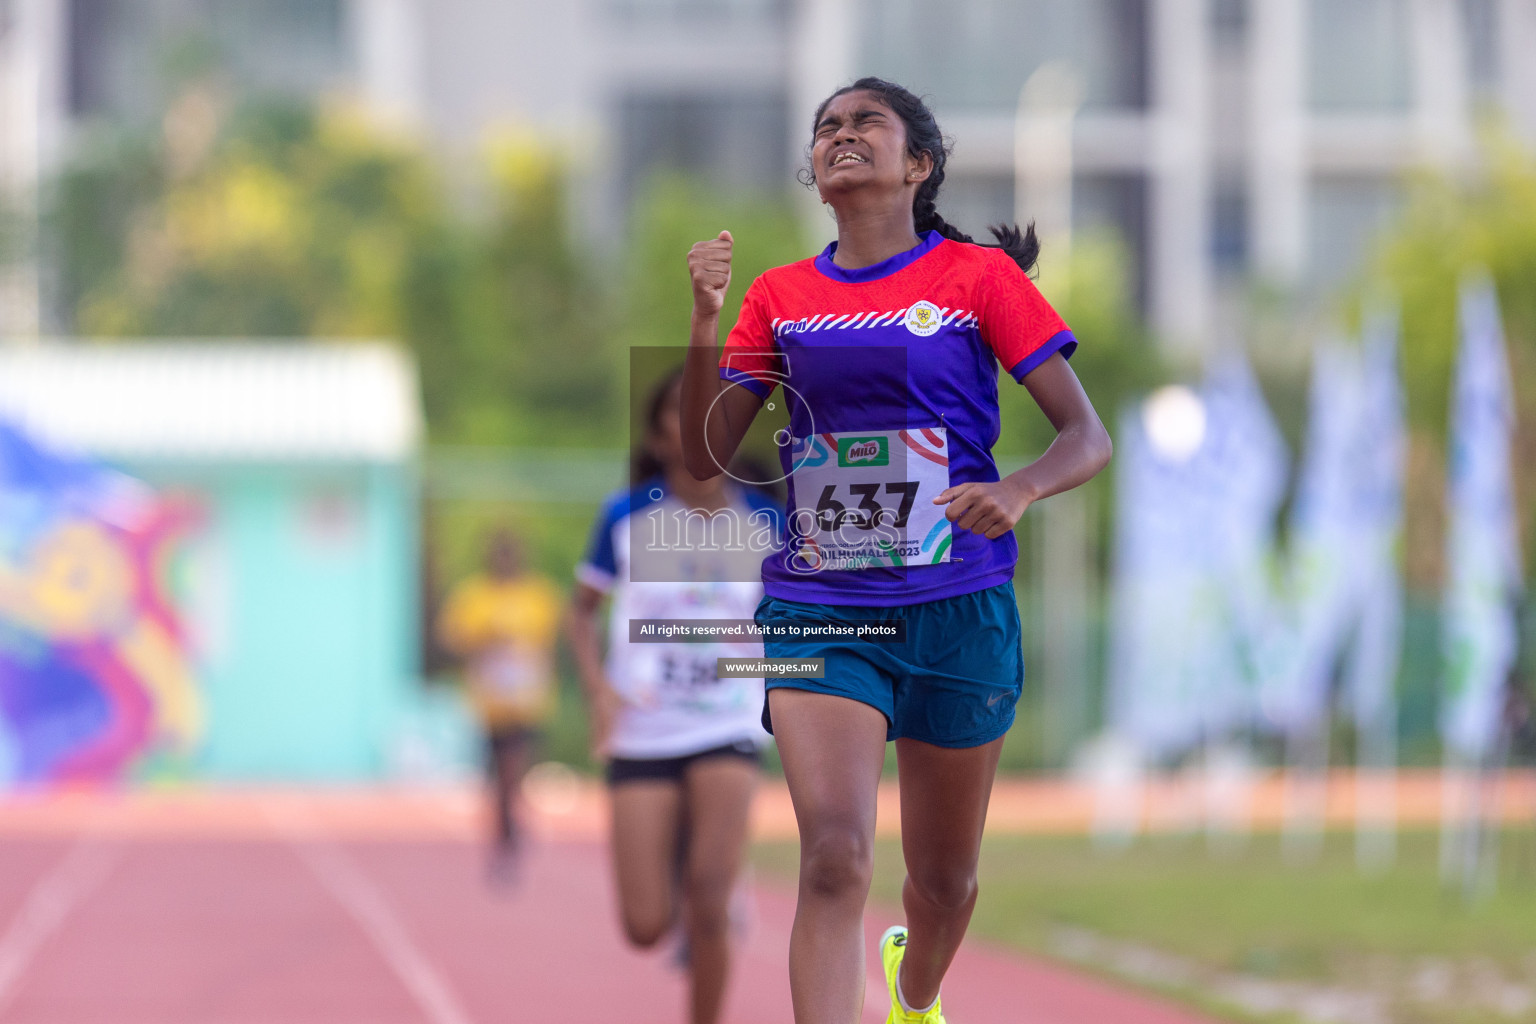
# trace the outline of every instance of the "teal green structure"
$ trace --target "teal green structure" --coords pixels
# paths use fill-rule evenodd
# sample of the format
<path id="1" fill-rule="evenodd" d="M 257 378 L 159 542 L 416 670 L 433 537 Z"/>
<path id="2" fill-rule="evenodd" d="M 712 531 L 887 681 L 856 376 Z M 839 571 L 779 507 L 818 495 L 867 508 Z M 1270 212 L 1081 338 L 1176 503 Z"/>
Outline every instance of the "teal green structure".
<path id="1" fill-rule="evenodd" d="M 422 681 L 418 466 L 422 429 L 414 364 L 397 346 L 374 342 L 161 342 L 100 344 L 56 341 L 22 349 L 0 347 L 0 410 L 49 443 L 105 462 L 192 506 L 197 524 L 172 548 L 170 588 L 186 634 L 204 722 L 200 741 L 186 755 L 146 764 L 141 774 L 234 783 L 350 783 L 462 776 L 474 763 L 474 727 L 454 695 L 429 690 Z"/>
<path id="2" fill-rule="evenodd" d="M 393 746 L 420 704 L 419 518 L 415 474 L 407 464 L 174 466 L 163 464 L 129 468 L 161 489 L 184 492 L 203 509 L 200 535 L 190 539 L 179 584 L 190 599 L 215 604 L 203 614 L 219 617 L 197 658 L 207 720 L 205 739 L 192 765 L 196 776 L 221 780 L 357 780 L 387 777 L 395 771 Z"/>

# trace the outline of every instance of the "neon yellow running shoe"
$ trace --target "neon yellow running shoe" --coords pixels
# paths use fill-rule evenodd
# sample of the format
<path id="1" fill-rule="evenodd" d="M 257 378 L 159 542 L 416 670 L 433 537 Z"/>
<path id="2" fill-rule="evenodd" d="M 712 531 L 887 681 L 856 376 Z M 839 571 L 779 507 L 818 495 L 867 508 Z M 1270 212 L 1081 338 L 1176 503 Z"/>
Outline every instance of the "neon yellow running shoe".
<path id="1" fill-rule="evenodd" d="M 940 1001 L 936 999 L 932 1007 L 923 1013 L 909 1013 L 902 1009 L 897 993 L 897 979 L 900 965 L 904 956 L 907 938 L 907 929 L 903 926 L 891 926 L 882 936 L 879 946 L 891 1008 L 886 1024 L 948 1024 L 941 1011 Z"/>

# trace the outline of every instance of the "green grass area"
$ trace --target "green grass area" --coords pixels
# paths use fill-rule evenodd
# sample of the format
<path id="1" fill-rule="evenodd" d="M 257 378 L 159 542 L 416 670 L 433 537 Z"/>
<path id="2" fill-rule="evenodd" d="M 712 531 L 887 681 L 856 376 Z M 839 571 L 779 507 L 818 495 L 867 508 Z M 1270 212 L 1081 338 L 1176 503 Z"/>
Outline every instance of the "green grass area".
<path id="1" fill-rule="evenodd" d="M 1440 887 L 1437 834 L 1420 832 L 1402 834 L 1394 867 L 1374 878 L 1356 870 L 1352 835 L 1330 834 L 1317 858 L 1301 865 L 1287 859 L 1277 836 L 1255 836 L 1237 851 L 1217 852 L 1197 837 L 1154 837 L 1120 853 L 1099 853 L 1086 838 L 996 836 L 986 840 L 981 869 L 981 894 L 971 933 L 1162 990 L 1235 1020 L 1302 1021 L 1345 1007 L 1336 1020 L 1450 1024 L 1536 1020 L 1536 833 L 1507 831 L 1500 840 L 1500 881 L 1491 896 L 1473 902 Z M 873 900 L 897 903 L 903 872 L 899 846 L 893 841 L 879 842 Z M 793 878 L 797 855 L 793 844 L 760 844 L 755 859 L 763 872 Z"/>

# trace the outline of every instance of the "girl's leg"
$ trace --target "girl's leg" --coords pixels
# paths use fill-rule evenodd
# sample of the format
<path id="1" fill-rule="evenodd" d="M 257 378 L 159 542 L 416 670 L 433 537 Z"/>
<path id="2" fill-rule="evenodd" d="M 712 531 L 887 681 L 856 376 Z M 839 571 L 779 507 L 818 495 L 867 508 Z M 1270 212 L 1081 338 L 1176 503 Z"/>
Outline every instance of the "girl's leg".
<path id="1" fill-rule="evenodd" d="M 536 751 L 537 735 L 531 730 L 520 729 L 502 736 L 495 747 L 495 791 L 498 837 L 502 849 L 510 851 L 521 845 L 522 834 L 521 809 L 521 785 L 531 766 Z"/>
<path id="2" fill-rule="evenodd" d="M 911 739 L 897 739 L 903 848 L 907 871 L 902 895 L 909 933 L 900 973 L 900 987 L 910 1007 L 927 1007 L 937 998 L 941 981 L 964 936 L 977 896 L 976 871 L 988 801 L 1003 741 L 1002 737 L 981 747 L 962 749 L 943 748 Z"/>
<path id="3" fill-rule="evenodd" d="M 501 853 L 510 848 L 513 842 L 514 826 L 512 815 L 509 767 L 505 752 L 507 737 L 499 732 L 488 732 L 486 736 L 486 754 L 487 784 L 491 816 L 493 852 Z"/>
<path id="4" fill-rule="evenodd" d="M 800 862 L 798 903 L 790 941 L 790 978 L 795 1024 L 852 1024 L 861 1012 L 865 984 L 863 914 L 872 872 L 877 790 L 884 757 L 887 720 L 877 709 L 847 698 L 777 687 L 769 693 L 771 717 L 800 832 Z"/>
<path id="5" fill-rule="evenodd" d="M 679 820 L 682 804 L 682 788 L 676 782 L 646 779 L 620 782 L 611 788 L 612 822 L 611 842 L 622 924 L 627 940 L 642 948 L 654 945 L 666 934 L 676 918 L 677 897 L 675 890 Z"/>
<path id="6" fill-rule="evenodd" d="M 715 756 L 692 762 L 683 781 L 690 826 L 685 876 L 686 896 L 684 911 L 688 926 L 692 1024 L 715 1024 L 720 1015 L 730 964 L 729 906 L 746 849 L 752 796 L 758 780 L 758 769 L 752 761 L 732 756 Z"/>

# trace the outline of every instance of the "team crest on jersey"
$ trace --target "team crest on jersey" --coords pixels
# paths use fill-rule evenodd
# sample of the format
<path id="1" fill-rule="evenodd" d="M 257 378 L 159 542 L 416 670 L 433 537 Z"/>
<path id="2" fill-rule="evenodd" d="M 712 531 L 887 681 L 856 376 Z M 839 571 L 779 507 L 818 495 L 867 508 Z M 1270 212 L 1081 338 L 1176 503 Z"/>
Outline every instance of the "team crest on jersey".
<path id="1" fill-rule="evenodd" d="M 913 334 L 925 337 L 933 334 L 941 327 L 942 317 L 940 309 L 932 303 L 925 301 L 919 301 L 909 306 L 904 319 L 905 325 Z"/>

